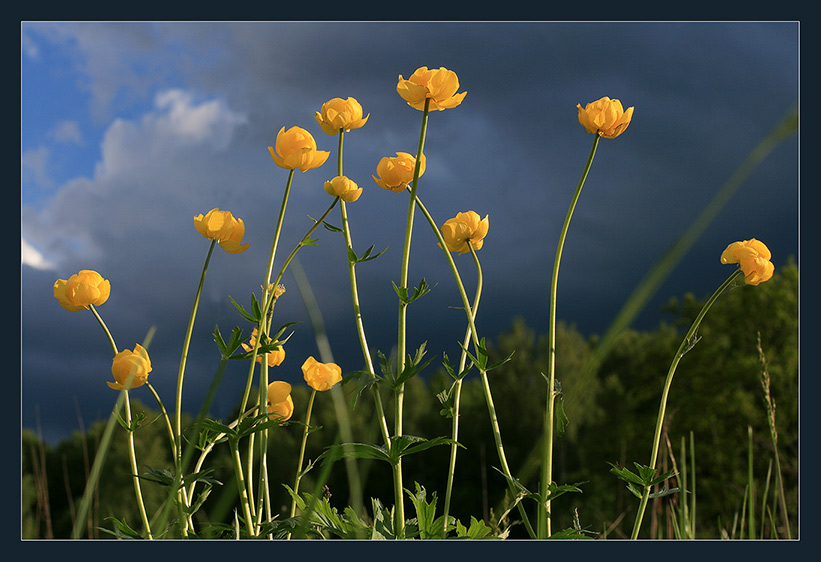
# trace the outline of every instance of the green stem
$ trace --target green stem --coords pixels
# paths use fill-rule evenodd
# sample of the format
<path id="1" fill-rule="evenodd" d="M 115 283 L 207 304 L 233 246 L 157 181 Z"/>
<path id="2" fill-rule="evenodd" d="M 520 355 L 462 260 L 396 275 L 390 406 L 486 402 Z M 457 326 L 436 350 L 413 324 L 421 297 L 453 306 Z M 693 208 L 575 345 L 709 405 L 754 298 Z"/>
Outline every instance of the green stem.
<path id="1" fill-rule="evenodd" d="M 724 291 L 743 273 L 738 268 L 714 293 L 705 304 L 684 337 L 675 355 L 667 374 L 663 389 L 655 430 L 649 468 L 656 468 L 663 424 L 669 392 L 676 369 L 683 355 L 692 348 L 696 341 L 695 335 L 698 328 L 709 309 Z M 645 486 L 632 532 L 631 539 L 637 539 L 644 513 L 649 498 L 650 486 Z"/>
<path id="2" fill-rule="evenodd" d="M 517 507 L 530 537 L 536 537 L 526 513 L 521 503 L 518 499 L 519 490 L 514 485 L 515 480 L 510 470 L 507 462 L 498 421 L 489 383 L 486 372 L 479 369 L 484 394 L 489 413 L 492 431 L 497 452 L 503 472 L 508 482 L 512 496 L 517 503 Z M 434 233 L 440 246 L 444 253 L 456 281 L 467 317 L 474 347 L 479 354 L 479 340 L 472 314 L 469 300 L 457 268 L 436 223 L 417 195 L 416 197 L 417 205 L 423 213 Z"/>
<path id="3" fill-rule="evenodd" d="M 253 517 L 251 513 L 250 504 L 243 472 L 241 459 L 237 440 L 232 438 L 229 442 L 238 490 L 248 530 L 250 536 L 255 536 Z"/>
<path id="4" fill-rule="evenodd" d="M 106 335 L 113 352 L 115 356 L 119 353 L 115 342 L 109 330 L 94 306 L 90 304 L 88 307 L 100 325 Z"/>
<path id="5" fill-rule="evenodd" d="M 139 511 L 148 539 L 153 539 L 150 524 L 147 515 L 142 495 L 135 450 L 134 435 L 134 430 L 131 426 L 132 420 L 129 396 L 128 395 L 128 389 L 121 390 L 125 395 L 124 403 L 125 417 L 125 421 L 129 428 L 128 433 L 128 445 L 130 462 L 132 473 L 132 480 Z"/>
<path id="6" fill-rule="evenodd" d="M 365 333 L 359 297 L 358 286 L 355 268 L 356 262 L 348 257 L 347 261 L 356 329 L 367 371 L 371 380 L 376 378 L 375 370 Z M 374 397 L 379 426 L 387 449 L 390 450 L 390 435 L 380 393 L 374 388 Z M 353 250 L 352 237 L 347 212 L 346 202 L 340 199 L 340 210 L 343 235 L 346 247 L 346 253 L 349 257 Z M 343 176 L 342 156 L 344 129 L 340 129 L 338 151 L 338 168 L 337 175 Z"/>
<path id="7" fill-rule="evenodd" d="M 176 486 L 178 490 L 178 511 L 181 535 L 187 537 L 187 519 L 184 515 L 182 488 L 184 484 L 182 480 L 182 434 L 181 427 L 182 405 L 182 393 L 184 376 L 189 348 L 198 307 L 209 263 L 217 240 L 212 239 L 202 271 L 185 335 L 178 373 L 175 404 L 176 408 L 175 425 L 175 458 Z"/>
<path id="8" fill-rule="evenodd" d="M 312 410 L 317 390 L 312 389 L 306 413 L 305 425 L 298 459 L 298 463 L 293 490 L 295 495 L 297 495 L 302 476 L 302 471 L 308 435 L 310 431 L 310 422 L 312 414 Z M 296 513 L 296 499 L 293 498 L 290 513 L 290 517 L 294 517 Z"/>
<path id="9" fill-rule="evenodd" d="M 549 310 L 549 319 L 548 376 L 546 407 L 546 413 L 544 423 L 543 458 L 540 485 L 540 497 L 543 503 L 537 511 L 537 525 L 539 538 L 548 538 L 551 533 L 551 502 L 547 496 L 549 485 L 552 481 L 552 463 L 555 390 L 555 332 L 557 291 L 559 267 L 566 236 L 572 216 L 586 178 L 591 166 L 599 140 L 599 135 L 594 135 L 594 139 L 589 156 L 566 216 L 561 232 L 555 258 L 551 284 Z"/>
<path id="10" fill-rule="evenodd" d="M 408 285 L 408 268 L 417 190 L 428 119 L 430 98 L 426 98 L 423 114 L 412 183 L 410 187 L 410 194 L 400 275 L 399 286 L 406 289 Z M 402 477 L 402 466 L 401 458 L 397 460 L 394 472 L 394 484 L 396 508 L 395 515 L 395 526 L 398 538 L 404 535 L 404 501 Z M 406 350 L 407 320 L 407 308 L 408 304 L 400 299 L 398 317 L 397 373 L 401 373 L 404 369 Z M 401 436 L 403 431 L 403 417 L 404 383 L 395 391 L 395 436 Z"/>
<path id="11" fill-rule="evenodd" d="M 453 393 L 453 405 L 452 440 L 445 495 L 443 525 L 443 538 L 447 534 L 448 522 L 458 447 L 459 421 L 459 412 L 463 378 L 462 374 L 465 368 L 467 359 L 467 349 L 471 340 L 472 328 L 468 325 L 463 342 L 461 355 L 457 373 L 458 377 L 454 384 Z M 477 312 L 483 284 L 483 278 L 481 266 L 473 246 L 468 242 L 477 271 L 477 284 L 471 315 L 474 325 Z"/>
<path id="12" fill-rule="evenodd" d="M 153 539 L 150 524 L 146 513 L 140 485 L 134 440 L 133 435 L 133 431 L 129 429 L 128 434 L 128 440 L 129 456 L 132 473 L 132 479 L 139 511 L 146 532 L 149 539 Z M 93 305 L 87 306 L 97 320 L 106 335 L 113 352 L 116 357 L 118 350 L 116 344 L 107 326 Z M 129 390 L 125 389 L 121 391 L 125 412 L 125 419 L 127 424 L 130 428 L 132 419 L 128 391 Z M 130 385 L 131 381 L 131 376 L 126 381 L 126 386 Z M 118 406 L 115 410 L 119 410 Z"/>

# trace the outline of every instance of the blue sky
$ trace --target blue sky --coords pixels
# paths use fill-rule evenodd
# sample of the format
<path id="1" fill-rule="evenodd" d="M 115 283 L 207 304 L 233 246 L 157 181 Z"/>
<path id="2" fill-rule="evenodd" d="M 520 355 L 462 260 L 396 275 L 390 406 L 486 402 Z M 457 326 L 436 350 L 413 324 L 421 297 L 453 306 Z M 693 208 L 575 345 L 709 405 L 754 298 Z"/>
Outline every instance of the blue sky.
<path id="1" fill-rule="evenodd" d="M 491 340 L 520 315 L 539 333 L 546 332 L 547 294 L 557 237 L 593 138 L 577 122 L 576 107 L 607 95 L 635 108 L 633 122 L 620 138 L 602 141 L 571 226 L 561 268 L 558 316 L 588 335 L 604 331 L 643 274 L 684 231 L 737 167 L 798 99 L 799 49 L 798 23 L 493 23 L 371 22 L 353 23 L 22 23 L 21 27 L 22 424 L 34 428 L 38 416 L 46 438 L 58 440 L 77 428 L 78 410 L 87 424 L 106 417 L 117 396 L 110 388 L 110 349 L 92 314 L 64 312 L 50 294 L 53 282 L 84 269 L 95 269 L 112 282 L 112 298 L 99 309 L 121 349 L 132 348 L 155 325 L 152 383 L 171 404 L 184 331 L 208 244 L 193 228 L 193 216 L 219 206 L 244 219 L 251 250 L 234 257 L 217 250 L 209 270 L 187 370 L 185 408 L 197 409 L 219 358 L 209 337 L 216 323 L 225 334 L 241 323 L 227 296 L 245 303 L 261 283 L 287 173 L 274 165 L 267 151 L 280 127 L 303 126 L 335 157 L 336 139 L 323 134 L 312 115 L 329 98 L 354 96 L 371 116 L 366 126 L 345 136 L 345 172 L 366 191 L 349 209 L 355 248 L 388 248 L 383 257 L 358 267 L 370 347 L 389 353 L 395 341 L 396 299 L 390 282 L 398 279 L 407 197 L 381 190 L 370 177 L 381 157 L 415 150 L 422 116 L 395 94 L 396 79 L 422 66 L 452 68 L 468 94 L 459 108 L 431 114 L 426 142 L 428 169 L 420 184 L 420 196 L 439 223 L 466 209 L 489 215 L 491 228 L 480 256 L 486 278 L 478 329 Z M 730 274 L 717 258 L 729 242 L 756 237 L 770 245 L 777 268 L 798 252 L 798 141 L 794 138 L 779 145 L 745 183 L 660 290 L 639 323 L 650 329 L 663 319 L 661 304 L 688 291 L 706 297 Z M 435 290 L 410 308 L 410 347 L 427 340 L 431 354 L 456 356 L 464 322 L 454 284 L 426 222 L 416 222 L 410 272 L 412 284 L 424 276 Z M 346 373 L 360 368 L 341 236 L 322 231 L 319 244 L 298 254 L 323 312 L 335 357 Z M 280 253 L 283 258 L 330 201 L 321 184 L 336 174 L 333 164 L 295 175 Z M 281 323 L 297 321 L 279 377 L 299 385 L 303 358 L 317 352 L 304 306 L 292 278 L 286 275 L 287 297 L 276 308 Z M 226 417 L 238 400 L 247 370 L 238 364 L 223 386 L 213 415 Z M 474 280 L 468 256 L 457 259 L 469 287 Z M 138 399 L 151 403 L 147 390 Z"/>

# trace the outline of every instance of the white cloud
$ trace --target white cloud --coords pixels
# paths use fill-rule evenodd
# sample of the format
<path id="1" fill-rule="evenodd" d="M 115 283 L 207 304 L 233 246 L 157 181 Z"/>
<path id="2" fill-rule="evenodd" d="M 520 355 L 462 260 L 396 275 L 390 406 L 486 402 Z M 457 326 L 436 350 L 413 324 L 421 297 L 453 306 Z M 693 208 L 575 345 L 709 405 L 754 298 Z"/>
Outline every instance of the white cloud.
<path id="1" fill-rule="evenodd" d="M 155 98 L 155 107 L 166 112 L 148 116 L 145 125 L 155 127 L 159 133 L 186 143 L 201 144 L 210 144 L 217 150 L 224 150 L 230 142 L 234 129 L 247 121 L 245 116 L 232 111 L 221 100 L 212 100 L 195 105 L 193 97 L 190 93 L 179 89 L 171 89 L 159 93 Z"/>
<path id="2" fill-rule="evenodd" d="M 237 175 L 230 158 L 214 155 L 229 149 L 235 130 L 248 119 L 217 99 L 198 101 L 188 91 L 168 90 L 157 95 L 154 109 L 134 120 L 115 119 L 104 133 L 101 145 L 101 158 L 96 164 L 93 177 L 78 177 L 58 186 L 50 200 L 39 204 L 38 208 L 23 207 L 22 235 L 51 259 L 44 259 L 36 253 L 26 254 L 33 264 L 56 263 L 61 267 L 85 267 L 85 263 L 117 257 L 150 240 L 165 239 L 165 244 L 181 235 L 177 231 L 190 227 L 195 214 L 211 207 L 201 201 L 233 184 Z M 48 151 L 41 149 L 23 155 L 24 169 L 44 182 Z M 173 260 L 172 250 L 168 246 L 162 250 L 167 258 Z M 70 133 L 73 127 L 65 126 L 62 131 Z"/>
<path id="3" fill-rule="evenodd" d="M 22 265 L 26 265 L 37 269 L 46 270 L 54 269 L 54 264 L 45 258 L 45 256 L 21 237 L 21 254 L 22 258 L 21 261 Z"/>

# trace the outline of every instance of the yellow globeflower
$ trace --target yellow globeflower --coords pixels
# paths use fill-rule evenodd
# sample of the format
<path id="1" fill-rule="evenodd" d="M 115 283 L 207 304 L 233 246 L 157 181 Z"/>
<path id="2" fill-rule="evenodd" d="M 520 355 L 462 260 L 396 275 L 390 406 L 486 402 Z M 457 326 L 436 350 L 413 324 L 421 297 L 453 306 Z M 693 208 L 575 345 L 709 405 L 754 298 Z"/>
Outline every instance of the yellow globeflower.
<path id="1" fill-rule="evenodd" d="M 338 176 L 324 183 L 324 188 L 327 193 L 335 197 L 339 197 L 346 202 L 354 202 L 359 198 L 363 190 L 362 188 L 359 188 L 357 184 L 345 176 Z"/>
<path id="2" fill-rule="evenodd" d="M 348 130 L 362 127 L 367 121 L 370 115 L 363 117 L 363 108 L 355 98 L 349 97 L 345 100 L 338 98 L 334 98 L 324 103 L 321 107 L 320 111 L 316 112 L 315 118 L 324 132 L 330 135 L 335 135 L 339 133 L 340 129 Z"/>
<path id="3" fill-rule="evenodd" d="M 469 252 L 468 241 L 475 251 L 481 249 L 484 239 L 488 232 L 489 226 L 489 220 L 487 215 L 481 221 L 479 215 L 473 211 L 459 213 L 453 218 L 446 221 L 441 228 L 442 233 L 447 249 L 452 252 L 458 252 L 461 254 Z"/>
<path id="4" fill-rule="evenodd" d="M 412 107 L 419 110 L 424 110 L 425 100 L 430 98 L 429 110 L 442 110 L 456 107 L 460 104 L 467 93 L 455 94 L 459 87 L 459 81 L 456 73 L 443 67 L 428 70 L 428 67 L 420 67 L 406 80 L 400 74 L 396 92 Z"/>
<path id="5" fill-rule="evenodd" d="M 136 388 L 142 386 L 147 382 L 147 378 L 152 369 L 150 360 L 147 352 L 141 345 L 136 344 L 133 352 L 130 350 L 124 350 L 120 352 L 113 358 L 112 365 L 112 373 L 116 382 L 107 382 L 108 386 L 116 390 L 121 390 L 125 388 Z"/>
<path id="6" fill-rule="evenodd" d="M 251 244 L 241 244 L 245 231 L 244 223 L 241 218 L 236 218 L 228 211 L 221 211 L 215 207 L 204 216 L 200 214 L 194 218 L 196 230 L 207 239 L 216 240 L 226 253 L 235 254 L 244 252 Z"/>
<path id="7" fill-rule="evenodd" d="M 71 311 L 77 311 L 87 308 L 91 305 L 98 306 L 106 302 L 110 294 L 110 282 L 104 279 L 98 272 L 91 270 L 82 270 L 72 276 L 67 280 L 59 279 L 54 283 L 53 290 L 54 297 L 58 299 L 59 304 L 65 309 Z"/>
<path id="8" fill-rule="evenodd" d="M 279 366 L 284 361 L 285 355 L 284 347 L 280 344 L 279 348 L 273 351 L 267 353 L 267 364 L 271 367 Z M 252 332 L 249 344 L 241 343 L 246 352 L 252 352 L 257 340 L 258 334 L 258 328 L 254 328 Z M 261 363 L 262 357 L 258 355 L 256 362 Z"/>
<path id="9" fill-rule="evenodd" d="M 620 135 L 628 126 L 631 120 L 634 108 L 630 107 L 625 111 L 620 101 L 616 99 L 612 100 L 608 97 L 604 97 L 596 101 L 588 103 L 584 109 L 577 103 L 579 123 L 589 132 L 603 137 L 612 139 Z"/>
<path id="10" fill-rule="evenodd" d="M 378 178 L 372 175 L 373 179 L 380 187 L 396 192 L 400 192 L 406 189 L 408 185 L 412 182 L 416 163 L 416 158 L 408 153 L 402 152 L 397 152 L 397 157 L 383 157 L 378 164 L 377 169 Z M 420 167 L 419 176 L 421 177 L 425 171 L 426 159 L 423 153 L 420 160 Z"/>
<path id="11" fill-rule="evenodd" d="M 340 367 L 334 363 L 321 363 L 317 361 L 311 356 L 306 360 L 302 366 L 305 381 L 309 386 L 318 391 L 327 391 L 342 380 Z"/>
<path id="12" fill-rule="evenodd" d="M 770 263 L 771 253 L 764 243 L 754 239 L 731 243 L 721 255 L 721 264 L 738 263 L 745 276 L 745 282 L 750 285 L 757 285 L 770 279 L 774 272 L 774 264 Z"/>
<path id="13" fill-rule="evenodd" d="M 284 422 L 291 418 L 294 410 L 294 405 L 290 394 L 292 386 L 288 383 L 283 381 L 273 381 L 268 385 L 267 396 L 267 409 L 270 419 Z"/>
<path id="14" fill-rule="evenodd" d="M 268 149 L 275 163 L 279 166 L 286 169 L 299 169 L 303 172 L 322 166 L 331 152 L 317 150 L 317 146 L 315 140 L 311 134 L 302 128 L 294 126 L 287 130 L 283 126 L 278 133 L 274 148 L 269 145 Z"/>

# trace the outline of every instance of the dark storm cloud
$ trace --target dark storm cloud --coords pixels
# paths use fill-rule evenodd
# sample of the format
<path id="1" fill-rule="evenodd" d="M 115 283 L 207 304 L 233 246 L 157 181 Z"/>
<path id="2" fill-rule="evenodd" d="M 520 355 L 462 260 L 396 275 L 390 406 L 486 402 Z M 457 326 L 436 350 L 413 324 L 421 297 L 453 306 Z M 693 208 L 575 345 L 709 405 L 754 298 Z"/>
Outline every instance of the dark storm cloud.
<path id="1" fill-rule="evenodd" d="M 88 266 L 102 272 L 116 288 L 102 312 L 123 347 L 132 348 L 152 324 L 159 326 L 152 348 L 154 384 L 164 396 L 172 395 L 185 325 L 207 245 L 192 229 L 193 216 L 218 205 L 245 219 L 251 250 L 236 257 L 217 251 L 206 282 L 186 389 L 186 407 L 197 408 L 218 359 L 209 335 L 216 323 L 225 334 L 238 322 L 226 295 L 245 303 L 260 283 L 287 172 L 272 165 L 267 151 L 280 127 L 303 126 L 335 157 L 335 140 L 321 132 L 312 115 L 329 98 L 355 96 L 371 116 L 366 126 L 345 136 L 345 173 L 366 189 L 362 199 L 349 206 L 355 247 L 389 248 L 382 257 L 359 267 L 366 327 L 373 335 L 372 348 L 389 353 L 395 339 L 396 298 L 390 284 L 398 279 L 407 197 L 379 189 L 370 178 L 380 157 L 416 149 L 421 115 L 395 95 L 396 78 L 424 65 L 455 69 L 467 97 L 459 108 L 431 114 L 425 146 L 429 167 L 420 184 L 420 196 L 439 223 L 468 208 L 490 216 L 491 231 L 480 254 L 486 280 L 478 326 L 491 340 L 521 315 L 539 332 L 546 331 L 547 291 L 559 231 L 593 139 L 577 122 L 576 106 L 608 95 L 636 108 L 629 130 L 616 140 L 602 139 L 569 233 L 562 264 L 558 315 L 588 335 L 603 332 L 642 275 L 687 228 L 726 180 L 798 98 L 797 23 L 382 23 L 198 24 L 127 24 L 117 28 L 118 45 L 131 45 L 117 61 L 87 65 L 88 79 L 103 94 L 109 115 L 147 112 L 145 100 L 170 87 L 194 92 L 199 102 L 222 99 L 232 134 L 226 148 L 175 145 L 151 161 L 150 153 L 135 160 L 153 165 L 131 173 L 135 210 L 153 209 L 148 220 L 132 225 L 126 216 L 115 227 L 109 210 L 90 211 L 89 238 L 97 249 L 92 266 L 78 258 L 61 262 L 58 272 L 23 268 L 23 422 L 31 427 L 36 403 L 53 436 L 74 425 L 74 401 L 50 399 L 50 392 L 79 397 L 83 409 L 103 410 L 107 386 L 93 395 L 77 387 L 99 387 L 109 368 L 104 340 L 91 315 L 65 312 L 51 299 L 51 283 Z M 712 291 L 728 274 L 717 258 L 729 242 L 754 237 L 767 241 L 777 266 L 797 251 L 798 181 L 796 140 L 783 142 L 750 177 L 648 306 L 647 325 L 658 323 L 658 303 L 689 290 L 700 296 Z M 410 282 L 425 278 L 437 287 L 410 309 L 411 347 L 427 339 L 430 353 L 456 355 L 464 324 L 453 281 L 427 224 L 418 215 L 412 249 Z M 304 249 L 299 255 L 324 314 L 336 358 L 346 371 L 358 369 L 361 358 L 351 329 L 350 300 L 341 237 L 322 230 L 320 245 Z M 288 251 L 330 201 L 320 185 L 334 173 L 330 166 L 295 176 L 281 252 Z M 282 322 L 300 320 L 288 351 L 288 379 L 298 381 L 301 358 L 316 351 L 308 320 L 292 278 L 287 275 L 288 294 L 276 311 Z M 75 193 L 91 194 L 115 209 L 128 174 L 121 173 L 107 186 L 96 176 Z M 111 44 L 112 28 L 89 23 L 79 27 L 90 60 Z M 66 206 L 24 211 L 24 225 L 36 225 L 44 241 Z M 218 405 L 219 415 L 228 415 L 246 376 L 239 368 Z M 469 258 L 456 259 L 470 288 L 474 278 Z M 122 95 L 138 75 L 146 96 Z M 56 423 L 44 413 L 60 408 Z M 140 128 L 134 141 L 152 138 Z M 66 330 L 56 342 L 45 334 Z"/>

